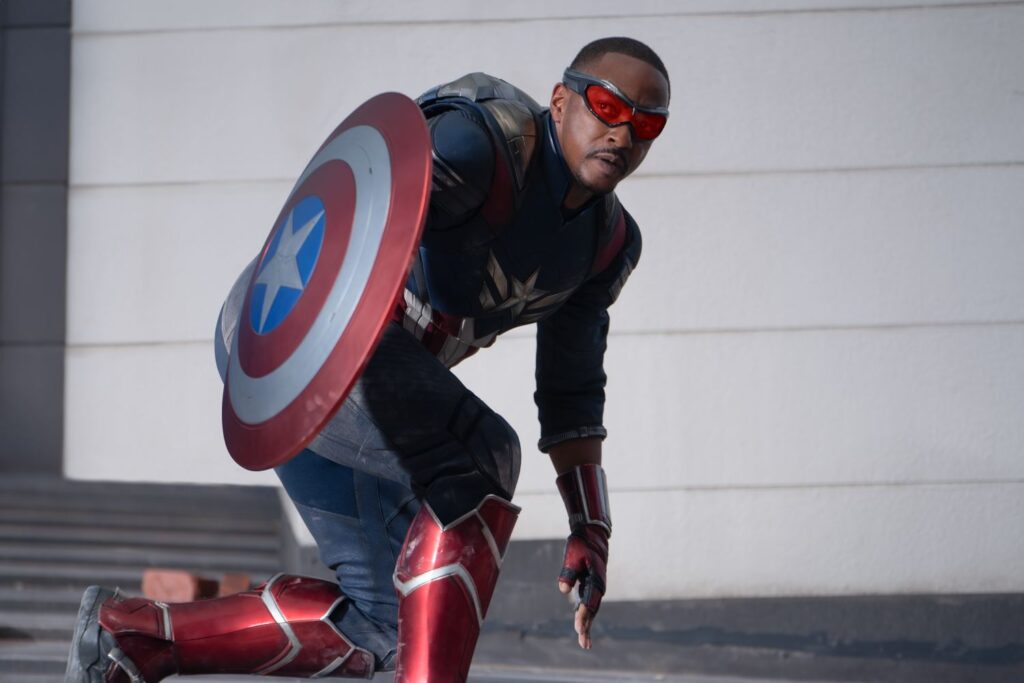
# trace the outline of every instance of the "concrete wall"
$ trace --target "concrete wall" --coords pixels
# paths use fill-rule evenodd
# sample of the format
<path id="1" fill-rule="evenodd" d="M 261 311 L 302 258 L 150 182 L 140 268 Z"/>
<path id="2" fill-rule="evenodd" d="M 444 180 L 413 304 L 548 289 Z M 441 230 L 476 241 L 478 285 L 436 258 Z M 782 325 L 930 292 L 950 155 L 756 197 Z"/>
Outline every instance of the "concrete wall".
<path id="1" fill-rule="evenodd" d="M 70 477 L 264 483 L 273 477 L 241 471 L 226 457 L 219 431 L 220 390 L 210 340 L 218 307 L 233 278 L 258 249 L 292 182 L 323 137 L 355 105 L 383 89 L 415 94 L 438 82 L 477 69 L 500 75 L 543 99 L 578 47 L 595 36 L 625 34 L 647 41 L 663 56 L 673 78 L 673 119 L 640 171 L 619 193 L 645 231 L 645 256 L 613 312 L 606 454 L 616 524 L 608 598 L 1024 591 L 1024 192 L 1024 2 L 921 2 L 900 6 L 879 0 L 698 0 L 684 4 L 654 2 L 388 3 L 91 0 L 74 6 L 65 468 Z M 520 330 L 459 368 L 466 382 L 517 427 L 527 448 L 517 501 L 525 507 L 517 538 L 557 538 L 566 526 L 545 457 L 529 449 L 538 434 L 532 402 L 532 332 Z"/>
<path id="2" fill-rule="evenodd" d="M 9 0 L 0 4 L 0 438 L 0 472 L 60 473 L 61 469 L 64 367 L 66 242 L 70 68 L 70 2 L 64 1 Z"/>

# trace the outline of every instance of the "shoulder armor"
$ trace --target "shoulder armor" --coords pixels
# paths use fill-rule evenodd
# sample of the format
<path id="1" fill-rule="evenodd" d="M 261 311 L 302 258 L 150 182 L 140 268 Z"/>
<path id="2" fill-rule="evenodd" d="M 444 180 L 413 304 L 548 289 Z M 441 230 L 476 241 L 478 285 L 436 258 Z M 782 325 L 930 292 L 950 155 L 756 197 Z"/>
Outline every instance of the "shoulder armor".
<path id="1" fill-rule="evenodd" d="M 453 97 L 458 97 L 478 102 L 494 99 L 515 100 L 521 102 L 529 108 L 539 113 L 543 109 L 538 103 L 526 93 L 505 81 L 481 72 L 475 72 L 466 75 L 449 83 L 443 84 L 427 91 L 417 99 L 417 103 L 422 107 L 426 106 L 439 99 Z"/>
<path id="2" fill-rule="evenodd" d="M 524 188 L 526 170 L 533 155 L 537 138 L 537 122 L 534 114 L 522 103 L 515 100 L 496 99 L 485 101 L 482 105 L 493 115 L 505 137 L 505 141 L 512 156 L 512 163 L 517 187 Z"/>
<path id="3" fill-rule="evenodd" d="M 453 100 L 473 103 L 473 107 L 487 119 L 494 135 L 503 141 L 510 157 L 510 162 L 517 188 L 521 190 L 524 186 L 527 171 L 536 146 L 539 117 L 544 110 L 531 96 L 507 82 L 487 74 L 476 72 L 431 89 L 418 98 L 417 102 L 428 117 L 441 108 L 454 104 Z"/>

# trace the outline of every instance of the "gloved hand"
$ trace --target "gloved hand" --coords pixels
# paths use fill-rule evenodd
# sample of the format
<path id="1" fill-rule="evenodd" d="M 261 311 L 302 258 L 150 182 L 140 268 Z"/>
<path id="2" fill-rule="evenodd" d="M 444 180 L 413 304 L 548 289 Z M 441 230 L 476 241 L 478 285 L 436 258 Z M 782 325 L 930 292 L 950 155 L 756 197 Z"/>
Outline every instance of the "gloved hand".
<path id="1" fill-rule="evenodd" d="M 558 477 L 556 481 L 568 513 L 571 532 L 567 540 L 563 564 L 558 580 L 560 592 L 569 593 L 576 585 L 578 597 L 575 613 L 575 627 L 581 648 L 591 649 L 590 629 L 606 590 L 606 572 L 611 523 L 604 471 L 599 465 L 588 464 L 576 467 Z"/>

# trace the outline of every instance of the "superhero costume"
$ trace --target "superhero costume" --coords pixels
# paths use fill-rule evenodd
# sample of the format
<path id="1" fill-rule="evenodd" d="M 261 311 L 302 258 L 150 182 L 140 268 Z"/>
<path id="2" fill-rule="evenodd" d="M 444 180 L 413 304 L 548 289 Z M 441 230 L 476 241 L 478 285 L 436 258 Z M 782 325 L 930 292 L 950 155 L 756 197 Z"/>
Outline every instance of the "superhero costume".
<path id="1" fill-rule="evenodd" d="M 165 606 L 139 599 L 125 600 L 95 591 L 83 603 L 68 680 L 154 681 L 174 672 L 244 672 L 298 675 L 362 676 L 397 667 L 397 681 L 463 681 L 518 510 L 511 502 L 519 470 L 520 443 L 510 426 L 461 384 L 448 369 L 514 326 L 537 322 L 536 400 L 541 424 L 541 451 L 569 439 L 606 436 L 602 421 L 607 312 L 640 257 L 640 231 L 613 194 L 597 197 L 571 213 L 561 207 L 571 180 L 549 115 L 528 96 L 507 83 L 482 74 L 473 74 L 425 93 L 418 101 L 427 117 L 434 150 L 430 216 L 401 301 L 368 366 L 336 415 L 304 452 L 276 470 L 317 542 L 324 564 L 335 569 L 343 591 L 299 577 L 278 577 L 250 593 L 188 606 Z M 590 495 L 604 478 L 582 490 L 561 485 L 580 552 L 606 556 L 610 525 L 606 495 Z M 72 675 L 105 657 L 113 661 L 104 680 Z M 239 297 L 231 293 L 221 319 L 237 320 Z M 289 585 L 295 601 L 284 609 L 274 587 Z M 219 330 L 218 348 L 232 347 Z"/>

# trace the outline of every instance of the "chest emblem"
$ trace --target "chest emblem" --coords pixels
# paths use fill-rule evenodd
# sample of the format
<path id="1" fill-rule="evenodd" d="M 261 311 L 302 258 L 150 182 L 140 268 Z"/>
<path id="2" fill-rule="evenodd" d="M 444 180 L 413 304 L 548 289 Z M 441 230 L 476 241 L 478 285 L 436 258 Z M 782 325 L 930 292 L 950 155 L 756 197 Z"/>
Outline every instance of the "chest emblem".
<path id="1" fill-rule="evenodd" d="M 487 273 L 479 297 L 479 301 L 485 313 L 509 311 L 512 319 L 517 323 L 523 324 L 537 321 L 552 312 L 572 294 L 573 290 L 549 292 L 537 288 L 536 283 L 540 273 L 539 267 L 523 280 L 507 275 L 492 251 L 489 255 Z"/>

